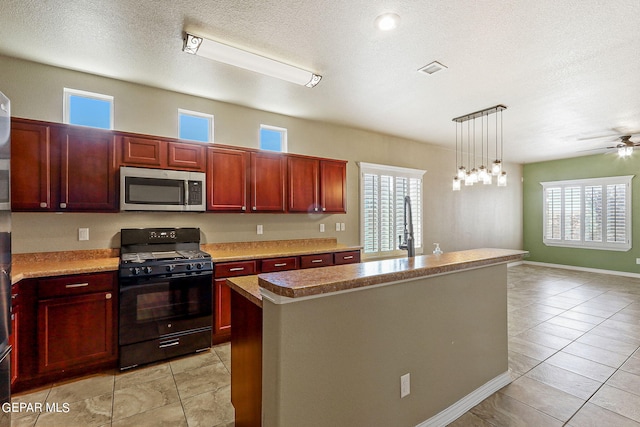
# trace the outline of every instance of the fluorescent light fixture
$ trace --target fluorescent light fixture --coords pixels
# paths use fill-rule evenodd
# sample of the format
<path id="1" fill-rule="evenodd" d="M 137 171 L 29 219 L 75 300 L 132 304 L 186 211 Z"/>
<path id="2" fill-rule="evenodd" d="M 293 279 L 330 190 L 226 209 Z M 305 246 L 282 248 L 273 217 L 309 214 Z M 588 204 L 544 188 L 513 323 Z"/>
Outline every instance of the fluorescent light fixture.
<path id="1" fill-rule="evenodd" d="M 186 33 L 183 48 L 184 52 L 201 56 L 220 62 L 294 83 L 309 87 L 314 87 L 319 83 L 322 77 L 309 71 L 262 56 L 252 53 L 211 40 Z"/>

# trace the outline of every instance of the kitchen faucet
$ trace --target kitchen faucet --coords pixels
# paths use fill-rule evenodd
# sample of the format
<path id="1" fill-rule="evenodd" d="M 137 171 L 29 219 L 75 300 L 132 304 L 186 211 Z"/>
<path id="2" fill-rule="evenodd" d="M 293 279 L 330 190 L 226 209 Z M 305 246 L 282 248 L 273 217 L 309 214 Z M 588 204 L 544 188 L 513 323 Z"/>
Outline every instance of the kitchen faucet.
<path id="1" fill-rule="evenodd" d="M 408 258 L 415 257 L 415 248 L 414 239 L 410 197 L 405 195 L 404 202 L 404 243 L 402 237 L 403 236 L 399 236 L 399 249 L 408 251 Z"/>

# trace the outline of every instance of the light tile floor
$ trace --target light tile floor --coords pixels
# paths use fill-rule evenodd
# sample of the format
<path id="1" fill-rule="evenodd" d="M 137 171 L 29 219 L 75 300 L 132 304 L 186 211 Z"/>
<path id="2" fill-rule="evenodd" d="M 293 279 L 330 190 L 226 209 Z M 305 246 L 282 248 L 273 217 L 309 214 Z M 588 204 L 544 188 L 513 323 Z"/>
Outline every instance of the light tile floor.
<path id="1" fill-rule="evenodd" d="M 559 426 L 586 427 L 640 426 L 640 279 L 636 279 L 527 265 L 509 268 L 508 300 L 509 368 L 514 381 L 469 411 L 451 425 L 455 427 L 492 426 Z M 67 414 L 50 412 L 13 414 L 12 426 L 209 426 L 233 426 L 233 408 L 230 402 L 230 347 L 226 343 L 208 352 L 122 373 L 107 373 L 61 384 L 14 397 L 15 402 L 70 403 L 70 410 Z"/>

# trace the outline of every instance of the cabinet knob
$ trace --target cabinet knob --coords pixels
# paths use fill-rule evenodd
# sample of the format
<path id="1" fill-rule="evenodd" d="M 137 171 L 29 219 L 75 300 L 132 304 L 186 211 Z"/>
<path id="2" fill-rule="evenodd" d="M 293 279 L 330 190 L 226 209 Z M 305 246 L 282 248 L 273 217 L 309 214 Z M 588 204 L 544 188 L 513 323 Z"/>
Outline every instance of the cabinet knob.
<path id="1" fill-rule="evenodd" d="M 106 298 L 108 300 L 112 298 L 112 294 L 110 293 L 108 293 L 105 295 L 105 300 Z"/>
<path id="2" fill-rule="evenodd" d="M 246 210 L 246 206 L 242 206 L 242 211 L 245 211 Z"/>
<path id="3" fill-rule="evenodd" d="M 326 211 L 326 208 L 324 207 L 323 206 L 322 211 Z"/>
<path id="4" fill-rule="evenodd" d="M 48 206 L 46 202 L 41 202 L 40 205 L 41 208 L 47 208 Z"/>
<path id="5" fill-rule="evenodd" d="M 315 210 L 313 211 L 316 211 L 317 213 L 318 209 L 317 207 L 313 209 Z"/>
<path id="6" fill-rule="evenodd" d="M 252 206 L 254 207 L 252 208 L 254 211 L 257 210 L 256 206 Z"/>
<path id="7" fill-rule="evenodd" d="M 60 203 L 60 208 L 64 209 L 67 208 L 67 204 L 65 203 Z"/>

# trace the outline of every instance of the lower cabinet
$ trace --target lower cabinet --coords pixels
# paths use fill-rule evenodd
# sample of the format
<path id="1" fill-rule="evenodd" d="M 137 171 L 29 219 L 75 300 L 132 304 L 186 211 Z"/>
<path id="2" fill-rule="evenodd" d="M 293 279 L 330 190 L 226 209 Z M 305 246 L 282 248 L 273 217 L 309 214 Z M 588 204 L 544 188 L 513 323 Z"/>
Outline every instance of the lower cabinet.
<path id="1" fill-rule="evenodd" d="M 63 276 L 21 281 L 12 293 L 16 295 L 12 319 L 14 348 L 12 356 L 12 387 L 15 392 L 66 378 L 115 367 L 117 362 L 117 278 L 115 272 Z"/>
<path id="2" fill-rule="evenodd" d="M 258 273 L 255 260 L 243 261 L 219 263 L 214 264 L 213 297 L 214 298 L 213 305 L 214 309 L 213 320 L 213 330 L 212 343 L 214 344 L 229 341 L 231 334 L 231 290 L 226 284 L 226 277 L 233 277 L 251 275 Z"/>

